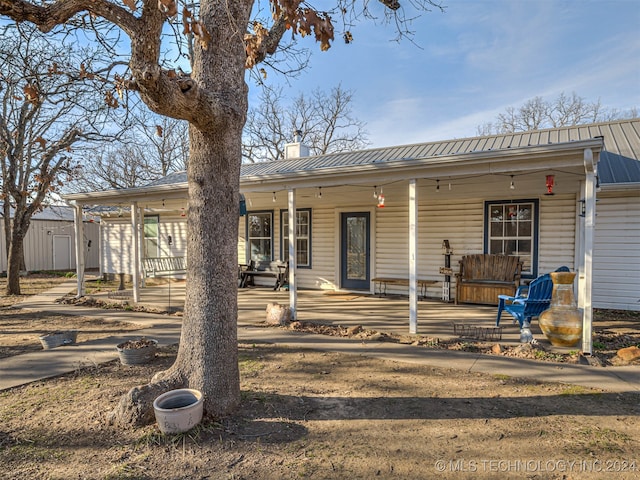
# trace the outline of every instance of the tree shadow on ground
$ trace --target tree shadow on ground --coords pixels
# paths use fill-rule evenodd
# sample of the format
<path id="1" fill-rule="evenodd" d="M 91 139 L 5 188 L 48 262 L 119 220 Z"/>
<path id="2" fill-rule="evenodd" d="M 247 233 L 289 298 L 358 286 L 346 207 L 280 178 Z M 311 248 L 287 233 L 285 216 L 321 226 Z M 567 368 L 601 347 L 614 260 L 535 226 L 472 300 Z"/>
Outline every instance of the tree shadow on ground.
<path id="1" fill-rule="evenodd" d="M 640 417 L 639 395 L 635 393 L 572 393 L 545 396 L 541 395 L 502 397 L 431 398 L 425 397 L 399 397 L 395 396 L 381 397 L 298 396 L 244 392 L 250 404 L 253 400 L 254 405 L 251 412 L 244 414 L 259 418 L 286 418 L 291 421 L 346 420 L 449 420 L 472 419 L 501 419 L 568 415 L 593 417 L 610 416 Z"/>

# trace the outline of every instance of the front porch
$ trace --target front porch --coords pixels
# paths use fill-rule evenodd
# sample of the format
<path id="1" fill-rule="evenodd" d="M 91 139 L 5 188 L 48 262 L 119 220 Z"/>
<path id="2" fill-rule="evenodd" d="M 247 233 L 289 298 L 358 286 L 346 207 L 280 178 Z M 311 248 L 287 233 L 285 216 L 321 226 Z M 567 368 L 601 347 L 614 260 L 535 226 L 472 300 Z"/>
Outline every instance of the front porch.
<path id="1" fill-rule="evenodd" d="M 407 314 L 409 307 L 409 297 L 399 295 L 377 296 L 366 294 L 302 289 L 298 291 L 297 306 L 297 321 L 312 322 L 335 326 L 339 325 L 346 328 L 359 325 L 366 329 L 390 334 L 409 335 L 409 321 Z M 433 299 L 418 302 L 417 335 L 436 338 L 444 340 L 459 337 L 454 332 L 454 324 L 484 328 L 494 327 L 497 307 L 491 306 L 447 303 Z M 238 289 L 238 322 L 240 327 L 261 324 L 266 320 L 266 304 L 276 302 L 282 305 L 288 305 L 290 292 L 261 287 Z M 140 305 L 179 312 L 184 308 L 185 280 L 172 280 L 165 283 L 140 289 Z M 500 343 L 506 345 L 519 344 L 520 329 L 514 325 L 510 314 L 503 314 L 500 324 L 503 328 Z M 535 339 L 550 351 L 567 351 L 550 345 L 534 320 L 531 328 Z M 106 300 L 107 294 L 92 295 Z"/>

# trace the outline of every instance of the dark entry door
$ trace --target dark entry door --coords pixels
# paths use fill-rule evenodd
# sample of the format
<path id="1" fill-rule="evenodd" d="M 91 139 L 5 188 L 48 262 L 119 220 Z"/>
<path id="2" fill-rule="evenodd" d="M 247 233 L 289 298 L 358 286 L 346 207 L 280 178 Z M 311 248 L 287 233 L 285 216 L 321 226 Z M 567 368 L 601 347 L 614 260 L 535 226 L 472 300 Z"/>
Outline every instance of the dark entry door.
<path id="1" fill-rule="evenodd" d="M 370 290 L 370 217 L 369 212 L 350 212 L 341 214 L 341 287 L 349 289 L 357 289 Z"/>

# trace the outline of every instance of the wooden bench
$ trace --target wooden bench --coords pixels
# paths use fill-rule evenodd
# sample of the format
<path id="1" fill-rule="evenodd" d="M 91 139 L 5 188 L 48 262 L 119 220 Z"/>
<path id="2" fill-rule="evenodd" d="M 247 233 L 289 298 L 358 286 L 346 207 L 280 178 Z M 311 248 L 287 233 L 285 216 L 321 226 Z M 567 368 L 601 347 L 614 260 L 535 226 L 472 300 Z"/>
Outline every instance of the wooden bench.
<path id="1" fill-rule="evenodd" d="M 272 277 L 276 279 L 274 287 L 274 290 L 278 290 L 282 287 L 288 284 L 289 270 L 288 263 L 262 261 L 258 262 L 250 261 L 248 265 L 244 266 L 241 266 L 239 273 L 239 287 L 244 288 L 250 285 L 254 285 L 254 277 Z"/>
<path id="2" fill-rule="evenodd" d="M 166 276 L 184 274 L 186 273 L 186 261 L 185 257 L 148 257 L 143 259 L 143 265 L 145 276 L 146 277 Z"/>
<path id="3" fill-rule="evenodd" d="M 387 296 L 387 285 L 409 286 L 409 280 L 405 278 L 387 277 L 378 277 L 371 279 L 374 283 L 374 294 Z M 431 286 L 437 283 L 435 280 L 425 280 L 417 279 L 416 283 L 420 288 L 420 298 L 426 298 L 427 291 L 427 287 Z"/>
<path id="4" fill-rule="evenodd" d="M 498 295 L 514 295 L 520 283 L 522 264 L 518 257 L 513 256 L 490 254 L 475 254 L 463 256 L 459 262 L 460 270 L 456 277 L 456 288 L 455 303 L 468 303 L 494 305 L 498 305 Z"/>

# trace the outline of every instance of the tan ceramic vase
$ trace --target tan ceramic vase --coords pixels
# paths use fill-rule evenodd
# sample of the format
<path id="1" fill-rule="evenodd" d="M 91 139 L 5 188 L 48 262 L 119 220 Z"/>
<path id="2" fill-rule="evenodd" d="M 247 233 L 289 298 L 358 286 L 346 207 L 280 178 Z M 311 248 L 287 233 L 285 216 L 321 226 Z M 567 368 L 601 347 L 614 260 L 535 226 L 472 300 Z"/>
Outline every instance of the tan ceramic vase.
<path id="1" fill-rule="evenodd" d="M 571 272 L 550 272 L 553 283 L 552 297 L 550 307 L 540 315 L 538 321 L 541 329 L 552 345 L 562 347 L 568 347 L 576 345 L 580 340 L 582 336 L 582 313 L 577 307 L 573 290 L 573 282 L 577 273 Z"/>

